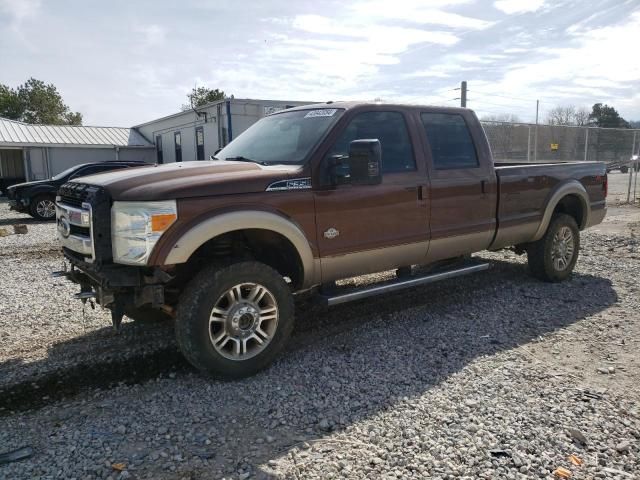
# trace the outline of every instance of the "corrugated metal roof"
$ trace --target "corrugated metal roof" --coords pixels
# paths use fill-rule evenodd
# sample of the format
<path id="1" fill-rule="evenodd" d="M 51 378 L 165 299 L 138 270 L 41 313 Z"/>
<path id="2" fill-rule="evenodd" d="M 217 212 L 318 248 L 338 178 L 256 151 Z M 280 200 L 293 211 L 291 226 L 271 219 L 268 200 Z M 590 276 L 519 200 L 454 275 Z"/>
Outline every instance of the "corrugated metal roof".
<path id="1" fill-rule="evenodd" d="M 0 145 L 13 146 L 43 145 L 64 146 L 94 146 L 149 147 L 153 146 L 133 128 L 74 126 L 32 125 L 0 117 Z"/>

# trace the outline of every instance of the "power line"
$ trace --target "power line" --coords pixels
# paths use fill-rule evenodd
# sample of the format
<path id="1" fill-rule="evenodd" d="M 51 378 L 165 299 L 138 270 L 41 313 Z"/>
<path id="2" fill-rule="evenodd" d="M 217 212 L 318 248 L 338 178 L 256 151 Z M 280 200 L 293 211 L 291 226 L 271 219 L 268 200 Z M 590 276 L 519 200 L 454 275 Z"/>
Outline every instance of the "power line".
<path id="1" fill-rule="evenodd" d="M 474 92 L 481 95 L 482 96 L 490 96 L 511 99 L 529 101 L 534 102 L 536 99 L 527 98 L 523 97 L 510 96 L 506 95 L 492 93 L 475 90 L 470 89 L 469 92 Z"/>
<path id="2" fill-rule="evenodd" d="M 469 102 L 477 102 L 481 104 L 485 104 L 497 106 L 506 108 L 510 108 L 527 109 L 531 108 L 531 106 L 527 106 L 515 104 L 503 104 L 491 102 L 484 100 L 480 100 L 468 99 Z"/>

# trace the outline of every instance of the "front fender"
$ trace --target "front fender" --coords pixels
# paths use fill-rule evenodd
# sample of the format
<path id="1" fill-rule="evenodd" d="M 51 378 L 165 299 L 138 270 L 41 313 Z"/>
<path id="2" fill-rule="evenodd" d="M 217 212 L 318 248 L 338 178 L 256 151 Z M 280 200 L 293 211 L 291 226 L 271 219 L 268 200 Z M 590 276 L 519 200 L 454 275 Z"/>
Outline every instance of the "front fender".
<path id="1" fill-rule="evenodd" d="M 312 285 L 316 278 L 316 264 L 311 247 L 301 228 L 292 221 L 280 215 L 264 211 L 254 210 L 222 213 L 202 221 L 185 232 L 174 242 L 165 259 L 156 259 L 166 265 L 185 263 L 198 248 L 208 241 L 225 233 L 247 229 L 262 229 L 272 231 L 281 235 L 288 239 L 298 252 L 304 271 L 303 288 Z"/>

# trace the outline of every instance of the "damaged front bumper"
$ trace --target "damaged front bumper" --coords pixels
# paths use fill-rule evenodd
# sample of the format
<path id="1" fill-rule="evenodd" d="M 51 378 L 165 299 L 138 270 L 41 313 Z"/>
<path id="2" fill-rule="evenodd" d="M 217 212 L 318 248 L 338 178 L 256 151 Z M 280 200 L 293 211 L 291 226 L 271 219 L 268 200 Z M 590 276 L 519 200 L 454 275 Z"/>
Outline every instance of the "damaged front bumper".
<path id="1" fill-rule="evenodd" d="M 54 277 L 64 277 L 80 286 L 80 291 L 75 297 L 85 302 L 89 299 L 95 299 L 98 304 L 111 310 L 114 327 L 118 330 L 125 309 L 134 309 L 146 306 L 166 311 L 165 292 L 166 285 L 173 279 L 172 275 L 157 267 L 134 267 L 116 264 L 104 264 L 100 265 L 84 261 L 67 248 L 63 249 L 65 260 L 64 269 L 53 273 Z"/>

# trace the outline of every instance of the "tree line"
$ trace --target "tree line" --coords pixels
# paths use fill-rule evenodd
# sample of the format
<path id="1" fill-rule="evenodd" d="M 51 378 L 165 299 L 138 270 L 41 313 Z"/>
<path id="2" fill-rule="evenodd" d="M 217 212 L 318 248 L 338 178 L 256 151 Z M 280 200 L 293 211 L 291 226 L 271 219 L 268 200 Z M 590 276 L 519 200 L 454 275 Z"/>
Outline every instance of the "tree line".
<path id="1" fill-rule="evenodd" d="M 78 112 L 73 112 L 64 102 L 60 94 L 55 86 L 30 77 L 25 83 L 14 88 L 0 83 L 0 117 L 32 124 L 65 125 L 82 125 L 82 114 Z"/>
<path id="2" fill-rule="evenodd" d="M 640 121 L 628 121 L 621 117 L 615 108 L 606 104 L 600 103 L 595 103 L 590 110 L 586 107 L 577 107 L 574 105 L 559 105 L 549 110 L 543 123 L 555 126 L 584 126 L 608 128 L 640 128 Z M 482 121 L 497 122 L 522 123 L 516 115 L 510 114 L 503 114 L 499 115 L 491 115 L 482 117 Z"/>

